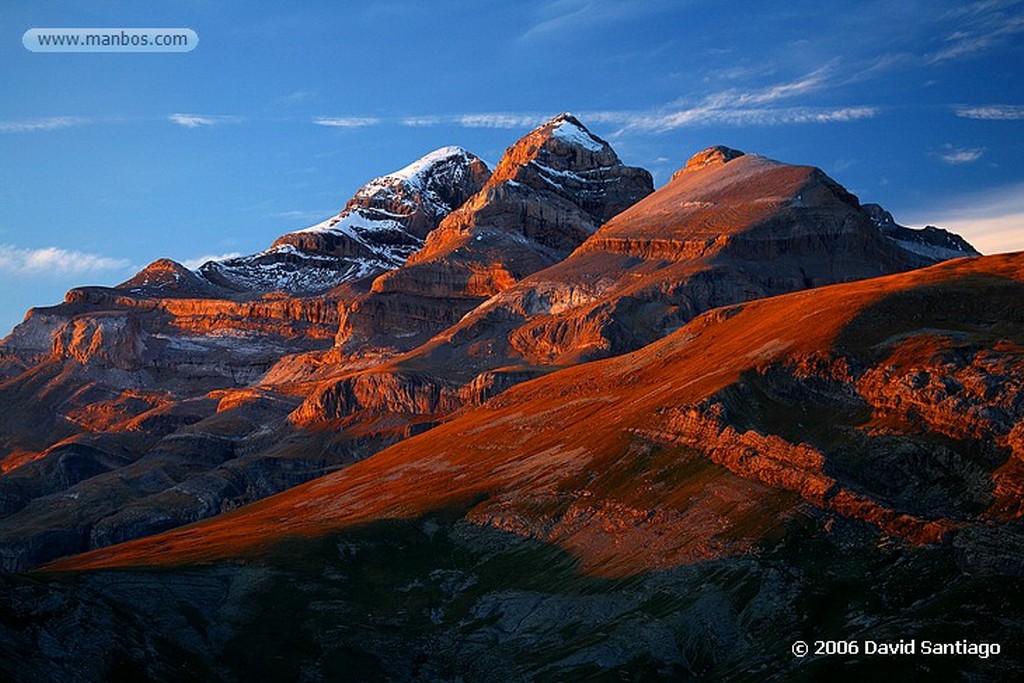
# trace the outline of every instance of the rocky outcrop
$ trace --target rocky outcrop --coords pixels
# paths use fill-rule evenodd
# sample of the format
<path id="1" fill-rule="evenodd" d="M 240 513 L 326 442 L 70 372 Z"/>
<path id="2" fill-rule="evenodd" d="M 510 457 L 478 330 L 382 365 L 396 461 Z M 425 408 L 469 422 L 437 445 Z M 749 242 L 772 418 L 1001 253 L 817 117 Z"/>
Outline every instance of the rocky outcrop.
<path id="1" fill-rule="evenodd" d="M 1012 307 L 994 333 L 987 308 L 966 301 L 1022 301 L 1024 255 L 960 260 L 909 273 L 765 299 L 706 314 L 665 339 L 626 356 L 564 369 L 509 389 L 487 403 L 347 469 L 268 500 L 231 519 L 212 520 L 188 532 L 172 532 L 58 565 L 66 568 L 205 561 L 232 556 L 275 530 L 288 536 L 317 535 L 378 519 L 415 516 L 473 501 L 465 516 L 475 522 L 559 545 L 579 559 L 582 570 L 610 577 L 751 552 L 778 533 L 779 520 L 820 513 L 857 523 L 881 538 L 895 537 L 914 545 L 953 541 L 965 530 L 1007 523 L 1010 495 L 1018 425 L 1024 418 L 1019 383 L 1023 370 L 1016 351 L 1024 320 Z M 900 413 L 887 397 L 922 370 L 947 379 L 920 394 Z M 364 393 L 354 381 L 343 401 L 348 406 L 383 395 L 416 394 L 414 384 L 398 382 L 388 389 L 378 376 Z M 945 419 L 953 399 L 960 413 L 976 417 L 957 428 Z M 923 299 L 933 303 L 896 318 L 891 308 Z"/>

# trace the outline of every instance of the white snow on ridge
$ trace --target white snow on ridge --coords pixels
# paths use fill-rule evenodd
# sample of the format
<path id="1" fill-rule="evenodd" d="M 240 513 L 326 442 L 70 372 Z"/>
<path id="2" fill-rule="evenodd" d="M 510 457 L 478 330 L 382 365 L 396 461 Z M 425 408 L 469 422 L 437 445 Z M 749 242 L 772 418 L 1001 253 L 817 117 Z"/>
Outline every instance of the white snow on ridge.
<path id="1" fill-rule="evenodd" d="M 562 120 L 552 131 L 552 136 L 568 143 L 577 145 L 594 152 L 601 151 L 605 146 L 594 138 L 590 133 L 569 120 Z"/>
<path id="2" fill-rule="evenodd" d="M 250 290 L 283 291 L 294 294 L 309 292 L 323 291 L 344 282 L 389 270 L 395 267 L 394 262 L 386 258 L 337 258 L 317 256 L 296 250 L 290 245 L 279 245 L 258 254 L 224 263 L 211 261 L 205 268 L 214 269 L 223 277 Z M 290 256 L 290 260 L 274 260 L 273 255 Z"/>
<path id="3" fill-rule="evenodd" d="M 341 212 L 308 227 L 286 233 L 270 248 L 251 255 L 212 259 L 195 270 L 198 275 L 215 284 L 257 291 L 285 291 L 291 293 L 322 291 L 342 283 L 376 274 L 402 266 L 408 257 L 422 246 L 423 240 L 406 228 L 414 222 L 419 227 L 424 220 L 435 222 L 453 209 L 442 198 L 448 188 L 457 189 L 466 179 L 474 156 L 461 147 L 447 146 L 433 151 L 398 171 L 373 179 L 361 188 Z"/>
<path id="4" fill-rule="evenodd" d="M 343 212 L 326 220 L 309 227 L 291 232 L 286 234 L 318 232 L 334 232 L 361 241 L 360 232 L 381 231 L 404 231 L 404 226 L 396 220 L 388 219 L 377 219 L 367 216 L 365 212 L 358 208 L 348 212 Z"/>
<path id="5" fill-rule="evenodd" d="M 469 154 L 465 149 L 457 146 L 446 146 L 429 153 L 405 167 L 375 180 L 397 179 L 419 185 L 423 175 L 435 165 L 454 157 L 468 158 Z"/>
<path id="6" fill-rule="evenodd" d="M 951 259 L 960 258 L 971 255 L 962 250 L 949 248 L 936 245 L 908 240 L 902 240 L 889 236 L 887 237 L 905 250 L 915 254 L 940 261 Z"/>

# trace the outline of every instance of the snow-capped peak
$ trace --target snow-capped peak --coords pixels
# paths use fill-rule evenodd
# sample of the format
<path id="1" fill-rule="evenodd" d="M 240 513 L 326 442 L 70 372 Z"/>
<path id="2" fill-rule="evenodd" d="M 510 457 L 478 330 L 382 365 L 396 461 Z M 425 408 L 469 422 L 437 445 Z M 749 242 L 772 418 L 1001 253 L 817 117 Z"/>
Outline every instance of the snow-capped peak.
<path id="1" fill-rule="evenodd" d="M 383 176 L 380 180 L 397 179 L 412 184 L 416 184 L 435 166 L 454 157 L 467 158 L 471 155 L 463 148 L 456 146 L 446 146 L 429 153 L 403 168 Z"/>
<path id="2" fill-rule="evenodd" d="M 424 237 L 453 209 L 482 188 L 490 173 L 484 163 L 461 147 L 449 146 L 438 149 L 397 171 L 374 179 L 359 189 L 341 212 L 314 225 L 282 235 L 267 250 L 246 256 L 209 262 L 198 270 L 207 280 L 232 289 L 299 292 L 322 291 L 346 281 L 362 278 L 401 266 L 410 255 L 422 246 Z"/>
<path id="3" fill-rule="evenodd" d="M 604 148 L 604 144 L 579 124 L 571 114 L 562 114 L 554 120 L 558 122 L 552 130 L 552 136 L 568 143 L 577 145 L 591 151 L 597 152 Z"/>

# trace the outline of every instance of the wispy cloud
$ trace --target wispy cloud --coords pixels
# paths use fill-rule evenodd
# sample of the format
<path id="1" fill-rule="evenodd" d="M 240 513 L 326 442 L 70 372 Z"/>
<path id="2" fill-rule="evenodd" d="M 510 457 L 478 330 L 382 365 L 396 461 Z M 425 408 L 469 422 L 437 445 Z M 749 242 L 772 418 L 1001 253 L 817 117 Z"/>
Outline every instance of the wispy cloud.
<path id="1" fill-rule="evenodd" d="M 873 118 L 879 114 L 880 108 L 864 105 L 837 107 L 779 106 L 783 101 L 796 99 L 831 86 L 832 67 L 827 65 L 798 78 L 752 89 L 729 89 L 708 95 L 695 104 L 686 107 L 684 101 L 678 101 L 660 110 L 611 110 L 578 112 L 586 123 L 606 123 L 621 126 L 620 134 L 628 129 L 658 132 L 684 127 L 695 127 L 709 125 L 770 125 L 844 122 Z M 415 127 L 446 125 L 475 128 L 523 129 L 541 125 L 555 113 L 517 112 L 512 111 L 439 115 L 418 115 L 397 119 L 402 126 Z M 375 122 L 388 123 L 383 119 L 371 119 Z"/>
<path id="2" fill-rule="evenodd" d="M 209 115 L 178 113 L 172 113 L 167 118 L 172 122 L 183 127 L 191 129 L 225 124 L 240 123 L 244 119 L 238 116 L 218 115 Z"/>
<path id="3" fill-rule="evenodd" d="M 534 18 L 534 23 L 518 38 L 522 42 L 530 42 L 543 39 L 556 39 L 570 32 L 576 36 L 589 29 L 618 24 L 631 18 L 642 16 L 672 8 L 673 1 L 659 0 L 646 0 L 642 2 L 620 2 L 616 0 L 557 0 L 553 2 L 543 3 Z"/>
<path id="4" fill-rule="evenodd" d="M 0 244 L 0 272 L 18 275 L 77 275 L 94 272 L 125 270 L 131 266 L 131 261 L 55 247 L 47 247 L 35 249 L 20 248 L 9 244 Z"/>
<path id="5" fill-rule="evenodd" d="M 444 118 L 437 116 L 415 116 L 401 119 L 401 125 L 408 127 L 426 127 L 439 125 L 445 122 Z"/>
<path id="6" fill-rule="evenodd" d="M 48 117 L 15 121 L 0 121 L 0 132 L 19 133 L 46 131 L 65 129 L 90 123 L 90 119 L 68 116 L 60 116 L 58 117 Z"/>
<path id="7" fill-rule="evenodd" d="M 382 119 L 375 117 L 319 117 L 313 120 L 314 124 L 327 127 L 350 128 L 358 128 L 378 125 L 382 123 Z"/>
<path id="8" fill-rule="evenodd" d="M 208 261 L 216 261 L 239 257 L 242 253 L 235 251 L 222 254 L 209 254 L 181 261 L 182 265 L 192 270 L 195 270 Z"/>
<path id="9" fill-rule="evenodd" d="M 505 129 L 528 128 L 539 125 L 551 118 L 554 114 L 543 115 L 534 113 L 512 112 L 490 112 L 488 113 L 471 113 L 448 115 L 430 115 L 406 117 L 398 120 L 401 125 L 408 127 L 424 127 L 444 125 L 457 126 L 467 128 L 492 128 Z"/>
<path id="10" fill-rule="evenodd" d="M 981 120 L 1024 120 L 1024 106 L 1018 105 L 984 105 L 982 106 L 959 106 L 953 108 L 957 117 Z"/>
<path id="11" fill-rule="evenodd" d="M 938 64 L 971 56 L 989 49 L 1005 45 L 1016 35 L 1024 32 L 1024 18 L 1021 14 L 1019 3 L 1015 1 L 1009 2 L 996 0 L 971 3 L 948 13 L 944 18 L 954 24 L 956 28 L 944 40 L 945 45 L 926 56 L 926 63 L 931 64 Z"/>
<path id="12" fill-rule="evenodd" d="M 315 101 L 320 99 L 319 94 L 314 91 L 303 90 L 294 91 L 278 99 L 275 103 L 286 106 L 292 106 Z"/>
<path id="13" fill-rule="evenodd" d="M 633 125 L 638 128 L 659 132 L 685 127 L 696 127 L 720 124 L 736 126 L 756 125 L 763 126 L 794 124 L 847 122 L 873 118 L 879 113 L 879 108 L 867 106 L 829 108 L 790 107 L 786 108 L 728 108 L 724 107 L 706 108 L 700 107 L 655 117 L 644 117 L 637 120 Z"/>
<path id="14" fill-rule="evenodd" d="M 623 126 L 619 133 L 632 129 L 654 132 L 662 132 L 680 128 L 713 125 L 771 125 L 846 122 L 873 118 L 879 114 L 879 108 L 865 105 L 836 107 L 778 106 L 786 100 L 797 99 L 830 86 L 831 66 L 825 66 L 794 80 L 777 83 L 754 89 L 729 89 L 708 95 L 696 103 L 686 107 L 682 100 L 660 112 L 595 112 L 582 114 L 589 120 L 617 123 Z"/>
<path id="15" fill-rule="evenodd" d="M 526 114 L 502 113 L 488 113 L 484 114 L 468 114 L 457 117 L 455 121 L 458 125 L 471 128 L 521 128 L 539 125 L 545 122 L 549 117 Z"/>
<path id="16" fill-rule="evenodd" d="M 751 91 L 743 91 L 729 90 L 709 96 L 705 101 L 706 106 L 742 106 L 770 104 L 780 100 L 801 96 L 819 90 L 827 86 L 831 67 L 825 66 L 793 81 L 779 83 Z"/>
<path id="17" fill-rule="evenodd" d="M 943 152 L 938 153 L 939 158 L 945 163 L 953 165 L 962 165 L 974 163 L 981 158 L 985 151 L 985 147 L 969 148 L 962 148 L 951 145 L 946 145 Z"/>

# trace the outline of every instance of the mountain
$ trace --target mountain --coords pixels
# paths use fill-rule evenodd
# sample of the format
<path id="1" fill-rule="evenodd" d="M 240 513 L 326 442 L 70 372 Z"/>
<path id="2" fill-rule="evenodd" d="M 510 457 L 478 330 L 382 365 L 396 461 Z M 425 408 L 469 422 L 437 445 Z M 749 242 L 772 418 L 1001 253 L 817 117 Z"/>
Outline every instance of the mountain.
<path id="1" fill-rule="evenodd" d="M 59 306 L 33 309 L 0 345 L 0 399 L 6 407 L 0 423 L 0 555 L 6 568 L 23 568 L 39 560 L 168 528 L 307 480 L 332 465 L 373 451 L 348 444 L 342 457 L 287 449 L 274 435 L 276 426 L 298 403 L 287 391 L 257 388 L 260 378 L 285 356 L 329 352 L 338 328 L 339 290 L 399 265 L 449 211 L 482 187 L 490 172 L 476 156 L 451 146 L 432 153 L 401 170 L 371 181 L 357 192 L 338 216 L 314 228 L 283 235 L 265 252 L 222 262 L 208 262 L 194 272 L 169 259 L 159 259 L 119 286 L 73 288 Z M 131 504 L 151 500 L 144 512 Z M 65 508 L 56 515 L 52 497 Z"/>
<path id="2" fill-rule="evenodd" d="M 19 680 L 584 680 L 672 680 L 915 679 L 954 666 L 954 658 L 793 657 L 793 641 L 968 640 L 1006 645 L 1000 656 L 955 658 L 960 677 L 985 680 L 1024 676 L 1024 658 L 1010 646 L 1024 631 L 1024 483 L 1024 255 L 980 256 L 963 238 L 938 228 L 906 229 L 880 206 L 862 203 L 824 172 L 717 145 L 696 154 L 660 189 L 571 114 L 561 114 L 514 142 L 493 170 L 462 148 L 445 147 L 362 187 L 336 216 L 310 228 L 284 233 L 264 252 L 189 268 L 161 258 L 118 287 L 76 287 L 59 306 L 32 310 L 0 347 L 0 679 Z"/>
<path id="3" fill-rule="evenodd" d="M 266 251 L 247 256 L 207 262 L 199 268 L 199 275 L 215 284 L 238 290 L 283 291 L 293 294 L 324 291 L 345 282 L 373 276 L 401 266 L 409 256 L 421 247 L 426 236 L 450 213 L 481 188 L 490 176 L 490 170 L 479 158 L 459 147 L 445 147 L 432 152 L 400 170 L 372 180 L 361 188 L 337 215 L 308 228 L 282 235 Z"/>
<path id="4" fill-rule="evenodd" d="M 759 493 L 792 492 L 788 505 L 808 504 L 874 525 L 879 531 L 918 544 L 937 542 L 970 526 L 1012 521 L 1024 513 L 1022 489 L 1012 487 L 1024 446 L 1024 254 L 1013 254 L 950 262 L 912 272 L 800 292 L 712 310 L 667 337 L 624 356 L 572 366 L 512 388 L 490 402 L 341 471 L 202 524 L 58 562 L 56 568 L 180 564 L 229 558 L 267 549 L 283 538 L 315 536 L 369 520 L 415 516 L 474 500 L 468 519 L 557 543 L 580 557 L 584 571 L 621 576 L 716 554 L 713 538 L 727 538 L 734 523 L 749 530 L 718 549 L 726 555 L 741 550 L 777 522 L 750 500 L 712 529 L 687 524 L 687 516 L 721 500 L 681 497 L 677 488 L 694 482 L 670 477 L 675 467 L 694 467 L 696 457 L 717 476 L 759 483 Z M 610 542 L 621 531 L 603 524 L 603 515 L 621 516 L 612 503 L 641 498 L 668 526 L 655 554 Z M 675 481 L 653 488 L 606 475 L 635 461 L 638 475 Z M 578 523 L 596 538 L 576 538 L 564 524 Z M 998 320 L 975 303 L 982 298 L 1001 311 Z M 653 451 L 666 451 L 657 464 L 665 471 L 651 472 Z M 633 533 L 657 533 L 626 528 L 620 542 Z M 798 424 L 785 418 L 796 410 Z"/>
<path id="5" fill-rule="evenodd" d="M 718 146 L 698 154 L 664 187 L 653 193 L 649 173 L 623 164 L 613 150 L 571 115 L 563 113 L 512 144 L 491 175 L 477 157 L 459 148 L 444 148 L 363 187 L 336 217 L 311 229 L 284 234 L 267 252 L 188 269 L 170 260 L 157 261 L 117 288 L 74 288 L 61 306 L 34 310 L 0 346 L 0 396 L 10 408 L 0 418 L 0 554 L 5 569 L 22 571 L 51 559 L 159 532 L 228 511 L 362 459 L 483 403 L 519 383 L 575 363 L 633 351 L 662 338 L 711 308 L 781 293 L 915 268 L 935 260 L 902 248 L 855 198 L 816 168 L 788 165 Z"/>
<path id="6" fill-rule="evenodd" d="M 795 680 L 834 676 L 911 678 L 929 671 L 989 680 L 1009 680 L 1024 671 L 1024 658 L 1009 646 L 1024 632 L 1021 465 L 1024 454 L 1024 253 L 952 261 L 909 272 L 823 287 L 712 309 L 662 339 L 623 356 L 575 365 L 513 387 L 488 403 L 328 476 L 199 524 L 59 561 L 30 581 L 7 580 L 9 625 L 33 620 L 33 634 L 71 659 L 23 656 L 26 667 L 98 667 L 111 660 L 140 677 L 165 671 L 253 673 L 286 678 L 302 670 L 394 679 L 578 679 L 595 673 L 656 680 Z M 793 657 L 790 643 L 817 639 L 1002 644 L 1000 656 L 879 658 L 863 651 L 840 657 Z M 117 628 L 86 630 L 89 618 Z M 44 613 L 35 605 L 44 595 L 53 603 Z"/>

